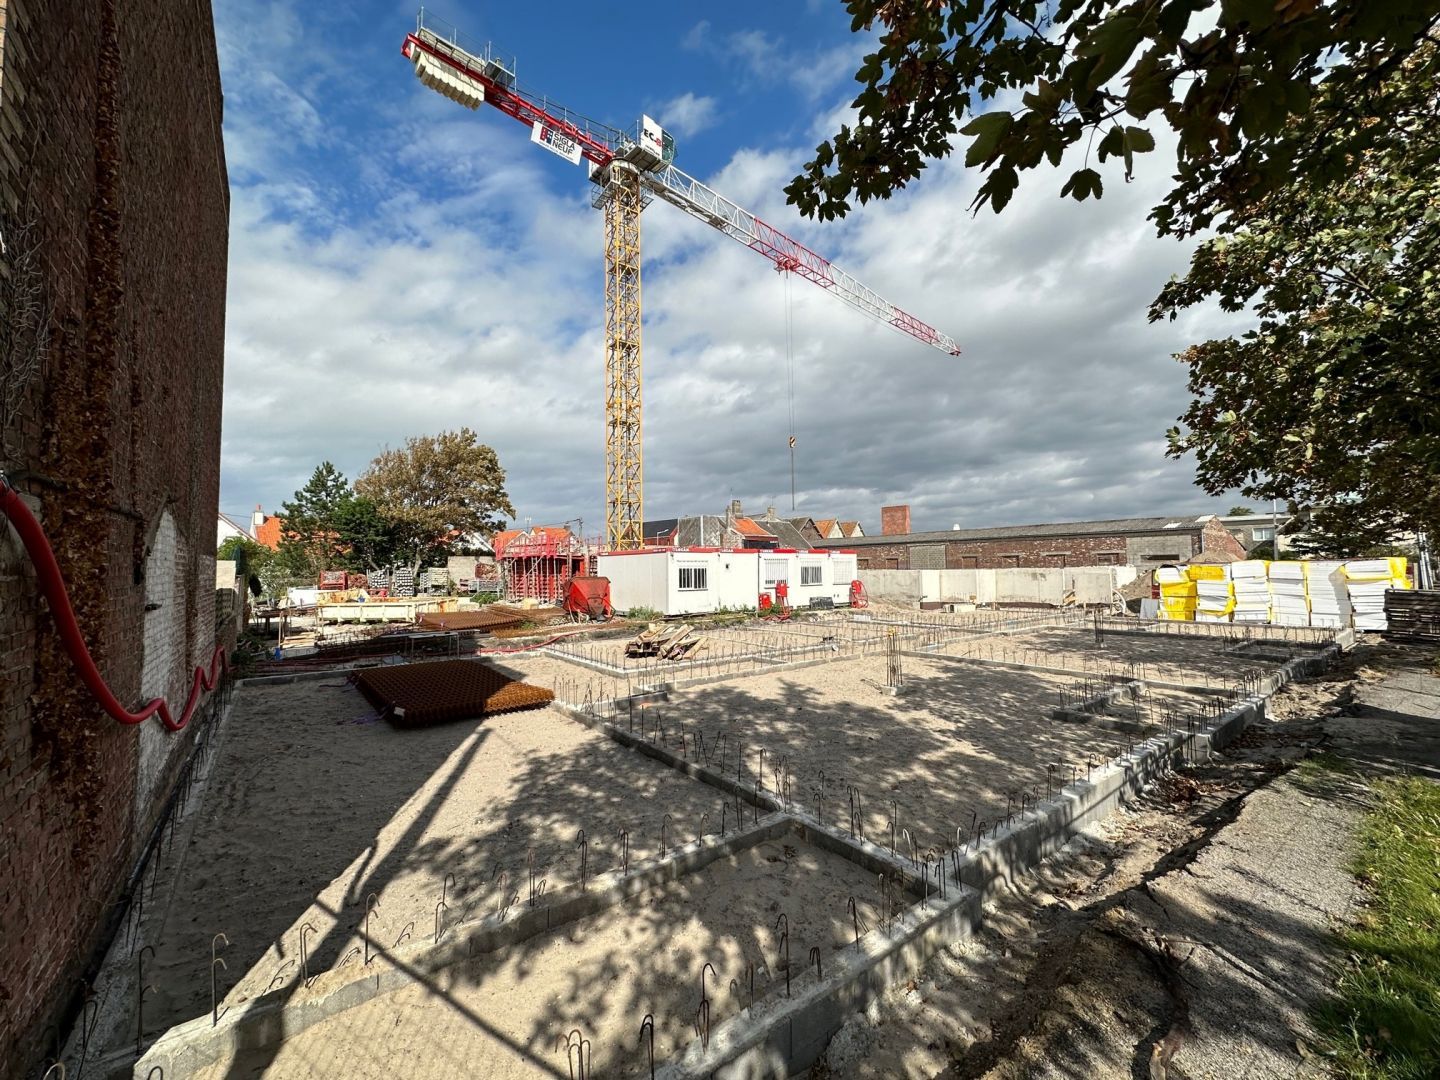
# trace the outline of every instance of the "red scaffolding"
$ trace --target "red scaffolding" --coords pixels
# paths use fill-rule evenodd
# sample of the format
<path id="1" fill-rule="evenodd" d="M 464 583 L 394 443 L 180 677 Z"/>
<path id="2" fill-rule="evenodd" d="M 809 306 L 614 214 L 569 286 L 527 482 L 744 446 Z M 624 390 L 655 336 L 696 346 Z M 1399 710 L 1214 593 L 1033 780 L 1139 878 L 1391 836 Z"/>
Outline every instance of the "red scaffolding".
<path id="1" fill-rule="evenodd" d="M 588 573 L 593 555 L 590 545 L 563 526 L 539 526 L 505 537 L 503 543 L 497 543 L 495 554 L 500 571 L 503 596 L 509 602 L 533 600 L 548 604 L 563 603 L 571 577 Z"/>

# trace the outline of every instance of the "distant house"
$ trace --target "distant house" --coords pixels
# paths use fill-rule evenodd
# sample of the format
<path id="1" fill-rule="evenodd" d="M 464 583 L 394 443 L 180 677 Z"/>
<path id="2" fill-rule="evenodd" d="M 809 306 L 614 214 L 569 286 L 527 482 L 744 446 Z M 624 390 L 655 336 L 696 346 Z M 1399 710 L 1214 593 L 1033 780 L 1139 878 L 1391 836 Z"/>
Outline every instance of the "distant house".
<path id="1" fill-rule="evenodd" d="M 274 551 L 279 551 L 283 530 L 283 519 L 274 515 L 266 515 L 258 504 L 251 518 L 251 537 L 258 543 Z"/>
<path id="2" fill-rule="evenodd" d="M 858 521 L 842 521 L 838 523 L 839 534 L 841 539 L 852 539 L 866 536 L 863 529 Z"/>
<path id="3" fill-rule="evenodd" d="M 1292 548 L 1295 530 L 1291 530 L 1292 535 L 1286 535 L 1285 531 L 1295 519 L 1295 515 L 1282 511 L 1278 514 L 1270 512 L 1241 515 L 1224 515 L 1218 519 L 1248 553 L 1261 544 L 1276 543 L 1274 550 L 1282 556 Z"/>
<path id="4" fill-rule="evenodd" d="M 218 513 L 218 520 L 216 545 L 217 549 L 233 536 L 248 540 L 254 540 L 247 529 L 236 521 L 223 513 Z"/>
<path id="5" fill-rule="evenodd" d="M 994 569 L 1128 565 L 1146 568 L 1169 562 L 1183 562 L 1205 551 L 1221 551 L 1242 559 L 1246 551 L 1216 515 L 1182 515 L 976 528 L 929 532 L 910 532 L 908 506 L 882 507 L 882 521 L 887 531 L 880 536 L 821 541 L 819 547 L 853 549 L 859 554 L 859 569 Z"/>

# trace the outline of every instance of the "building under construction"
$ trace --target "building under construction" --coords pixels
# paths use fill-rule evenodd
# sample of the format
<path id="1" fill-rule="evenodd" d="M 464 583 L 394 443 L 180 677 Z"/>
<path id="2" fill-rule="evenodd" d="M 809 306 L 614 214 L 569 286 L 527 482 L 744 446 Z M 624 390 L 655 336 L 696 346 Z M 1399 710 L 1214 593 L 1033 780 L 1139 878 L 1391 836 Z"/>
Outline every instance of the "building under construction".
<path id="1" fill-rule="evenodd" d="M 546 604 L 562 603 L 572 577 L 593 571 L 593 558 L 599 546 L 597 541 L 588 543 L 564 526 L 538 526 L 524 530 L 509 530 L 496 534 L 492 541 L 500 579 L 500 588 L 505 600 L 512 602 L 531 600 Z"/>

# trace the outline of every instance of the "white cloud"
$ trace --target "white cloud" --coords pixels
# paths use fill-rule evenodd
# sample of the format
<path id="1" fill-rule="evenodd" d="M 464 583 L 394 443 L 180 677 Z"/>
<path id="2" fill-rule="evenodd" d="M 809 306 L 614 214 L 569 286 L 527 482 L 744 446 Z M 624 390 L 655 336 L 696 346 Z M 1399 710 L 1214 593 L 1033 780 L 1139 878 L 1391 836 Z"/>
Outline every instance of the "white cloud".
<path id="1" fill-rule="evenodd" d="M 270 160 L 265 176 L 238 172 L 233 197 L 222 505 L 276 507 L 326 458 L 352 477 L 386 444 L 467 424 L 499 451 L 518 513 L 538 521 L 584 517 L 595 532 L 603 501 L 601 225 L 582 175 L 536 152 L 498 117 L 468 115 L 416 85 L 376 133 L 346 133 L 367 205 L 356 210 L 313 175 L 258 143 L 246 155 Z M 809 155 L 807 144 L 740 148 L 711 181 L 719 191 L 796 236 L 893 301 L 960 340 L 965 355 L 954 359 L 859 316 L 805 281 L 792 281 L 797 467 L 801 510 L 876 524 L 881 503 L 910 502 L 917 528 L 1178 511 L 1209 505 L 1190 482 L 1192 463 L 1166 460 L 1161 433 L 1186 405 L 1183 371 L 1168 355 L 1220 324 L 1203 312 L 1160 327 L 1145 323 L 1145 303 L 1185 261 L 1186 248 L 1154 238 L 1143 217 L 1168 182 L 1158 152 L 1134 185 L 1111 183 L 1101 204 L 1059 200 L 1060 173 L 1030 172 L 1004 215 L 967 212 L 978 180 L 953 160 L 933 164 L 911 189 L 829 225 L 799 219 L 780 190 Z M 789 507 L 784 282 L 761 257 L 672 208 L 656 204 L 644 213 L 646 508 L 651 516 L 717 511 L 732 496 L 758 506 Z M 255 72 L 243 77 L 252 115 L 231 117 L 226 139 L 245 141 L 280 115 L 307 127 L 306 113 Z M 707 119 L 706 98 L 682 94 L 661 116 L 675 130 Z M 751 56 L 774 46 L 760 34 Z"/>
<path id="2" fill-rule="evenodd" d="M 713 125 L 717 118 L 717 102 L 713 97 L 698 95 L 689 91 L 656 107 L 656 114 L 665 128 L 680 136 L 691 136 Z"/>

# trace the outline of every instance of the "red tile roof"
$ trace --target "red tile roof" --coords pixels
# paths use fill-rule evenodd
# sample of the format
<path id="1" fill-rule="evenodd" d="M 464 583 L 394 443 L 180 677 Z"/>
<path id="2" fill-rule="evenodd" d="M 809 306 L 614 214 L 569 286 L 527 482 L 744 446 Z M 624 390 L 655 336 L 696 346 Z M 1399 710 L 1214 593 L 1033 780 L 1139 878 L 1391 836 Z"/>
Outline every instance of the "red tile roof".
<path id="1" fill-rule="evenodd" d="M 840 521 L 839 526 L 843 537 L 850 538 L 858 535 L 862 535 L 858 521 Z"/>
<path id="2" fill-rule="evenodd" d="M 766 530 L 749 517 L 737 517 L 734 522 L 735 529 L 743 536 L 774 539 L 774 535 Z"/>
<path id="3" fill-rule="evenodd" d="M 837 519 L 814 519 L 815 528 L 820 532 L 822 538 L 828 538 L 831 530 L 837 523 Z"/>
<path id="4" fill-rule="evenodd" d="M 522 530 L 503 530 L 495 534 L 491 539 L 491 543 L 492 549 L 496 557 L 500 556 L 507 545 L 517 537 L 521 535 Z"/>
<path id="5" fill-rule="evenodd" d="M 282 535 L 283 519 L 274 515 L 266 515 L 260 525 L 256 527 L 254 539 L 260 544 L 273 551 L 278 551 Z"/>

